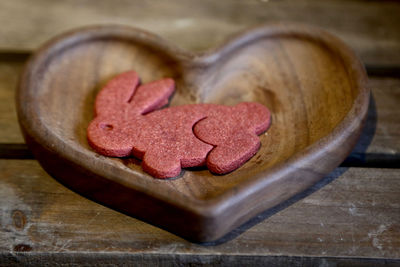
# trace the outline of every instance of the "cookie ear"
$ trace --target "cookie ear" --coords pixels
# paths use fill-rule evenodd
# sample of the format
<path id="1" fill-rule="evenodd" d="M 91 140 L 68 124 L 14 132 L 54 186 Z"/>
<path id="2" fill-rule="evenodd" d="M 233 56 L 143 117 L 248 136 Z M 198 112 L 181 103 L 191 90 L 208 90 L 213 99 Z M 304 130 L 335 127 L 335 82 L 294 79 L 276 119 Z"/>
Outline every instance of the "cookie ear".
<path id="1" fill-rule="evenodd" d="M 165 78 L 160 80 L 141 85 L 137 89 L 130 103 L 131 106 L 130 109 L 135 110 L 136 113 L 141 114 L 145 114 L 153 111 L 162 107 L 167 104 L 168 104 L 168 100 L 174 91 L 175 87 L 175 83 L 173 79 L 169 78 Z"/>
<path id="2" fill-rule="evenodd" d="M 95 115 L 114 115 L 120 113 L 118 112 L 123 110 L 124 104 L 128 105 L 134 94 L 136 89 L 140 82 L 139 77 L 135 71 L 129 71 L 121 74 L 117 76 L 108 82 L 98 94 L 96 98 L 95 105 Z"/>

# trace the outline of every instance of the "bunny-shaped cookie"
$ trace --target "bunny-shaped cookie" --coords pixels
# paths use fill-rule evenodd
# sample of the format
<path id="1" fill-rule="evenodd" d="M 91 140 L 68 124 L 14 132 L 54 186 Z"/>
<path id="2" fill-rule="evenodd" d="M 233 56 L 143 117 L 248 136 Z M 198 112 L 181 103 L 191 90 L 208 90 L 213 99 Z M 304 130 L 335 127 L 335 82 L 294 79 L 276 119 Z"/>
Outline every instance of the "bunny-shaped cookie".
<path id="1" fill-rule="evenodd" d="M 267 130 L 270 123 L 270 113 L 266 107 L 257 103 L 241 103 L 235 106 L 227 106 L 212 104 L 190 104 L 159 109 L 169 103 L 168 99 L 174 91 L 175 84 L 173 80 L 168 78 L 141 85 L 137 73 L 133 71 L 128 71 L 117 76 L 107 83 L 97 96 L 95 103 L 95 117 L 91 122 L 87 131 L 88 140 L 93 149 L 106 156 L 119 157 L 124 157 L 132 155 L 142 160 L 142 169 L 155 177 L 160 178 L 176 177 L 181 172 L 181 168 L 207 165 L 209 170 L 218 174 L 223 174 L 234 170 L 242 165 L 256 153 L 260 146 L 258 135 Z"/>

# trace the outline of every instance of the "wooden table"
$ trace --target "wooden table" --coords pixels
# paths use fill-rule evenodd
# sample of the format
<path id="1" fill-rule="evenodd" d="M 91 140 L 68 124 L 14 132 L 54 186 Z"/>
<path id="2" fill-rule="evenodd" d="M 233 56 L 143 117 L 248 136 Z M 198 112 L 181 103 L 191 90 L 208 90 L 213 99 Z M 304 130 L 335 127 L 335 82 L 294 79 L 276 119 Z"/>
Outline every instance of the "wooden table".
<path id="1" fill-rule="evenodd" d="M 272 264 L 298 266 L 320 265 L 324 266 L 347 265 L 377 266 L 387 264 L 393 266 L 400 266 L 400 43 L 400 1 L 313 1 L 309 0 L 291 1 L 287 0 L 205 1 L 111 1 L 101 0 L 77 1 L 19 0 L 0 2 L 0 127 L 0 254 L 0 265 L 22 264 L 26 265 L 87 264 L 156 265 L 203 264 L 233 266 Z M 232 33 L 253 25 L 277 20 L 301 22 L 322 27 L 338 36 L 357 52 L 365 64 L 369 75 L 372 95 L 367 124 L 358 145 L 344 163 L 315 186 L 275 208 L 260 215 L 214 244 L 194 244 L 163 230 L 90 201 L 59 184 L 42 169 L 27 149 L 20 133 L 14 106 L 14 94 L 17 78 L 27 57 L 44 41 L 63 31 L 84 25 L 104 23 L 119 23 L 137 26 L 153 32 L 187 49 L 198 51 L 215 46 Z"/>

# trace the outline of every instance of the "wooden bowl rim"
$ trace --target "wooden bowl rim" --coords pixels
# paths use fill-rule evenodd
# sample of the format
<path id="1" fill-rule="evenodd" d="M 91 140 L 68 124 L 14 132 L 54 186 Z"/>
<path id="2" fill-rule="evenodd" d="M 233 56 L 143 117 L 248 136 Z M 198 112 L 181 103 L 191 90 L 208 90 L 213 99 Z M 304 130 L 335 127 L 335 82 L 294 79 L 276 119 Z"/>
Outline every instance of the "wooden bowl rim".
<path id="1" fill-rule="evenodd" d="M 67 150 L 63 152 L 57 147 L 53 146 L 50 137 L 65 143 L 49 131 L 37 114 L 33 113 L 36 103 L 32 99 L 35 79 L 34 74 L 37 70 L 46 65 L 48 60 L 56 53 L 61 50 L 80 43 L 98 38 L 107 38 L 114 37 L 140 43 L 158 49 L 172 58 L 180 62 L 197 66 L 206 66 L 211 65 L 232 51 L 240 47 L 263 38 L 271 38 L 279 36 L 295 36 L 299 38 L 315 41 L 341 56 L 349 76 L 354 78 L 355 85 L 358 89 L 358 93 L 350 110 L 338 125 L 327 135 L 300 151 L 290 156 L 288 160 L 277 164 L 266 170 L 255 175 L 217 196 L 210 199 L 197 199 L 186 196 L 173 190 L 157 191 L 152 191 L 150 196 L 203 216 L 212 217 L 220 214 L 223 210 L 244 200 L 251 195 L 265 189 L 268 185 L 293 171 L 293 168 L 301 169 L 310 161 L 314 162 L 323 156 L 325 152 L 331 150 L 346 137 L 351 133 L 359 129 L 367 113 L 369 101 L 369 91 L 365 69 L 354 53 L 340 40 L 320 28 L 300 24 L 286 23 L 274 23 L 259 26 L 246 30 L 234 35 L 217 47 L 202 53 L 196 53 L 188 52 L 170 43 L 166 40 L 154 34 L 130 26 L 118 25 L 97 25 L 80 28 L 63 34 L 50 40 L 31 57 L 25 67 L 19 81 L 16 98 L 18 115 L 20 124 L 26 138 L 28 136 L 44 147 L 61 155 L 65 160 L 81 166 L 89 171 L 123 185 L 145 193 L 149 192 L 148 185 L 144 184 L 128 182 L 119 178 L 111 172 L 100 174 L 87 162 L 79 160 Z M 73 150 L 84 158 L 88 157 L 84 152 Z M 113 165 L 111 169 L 117 168 Z"/>

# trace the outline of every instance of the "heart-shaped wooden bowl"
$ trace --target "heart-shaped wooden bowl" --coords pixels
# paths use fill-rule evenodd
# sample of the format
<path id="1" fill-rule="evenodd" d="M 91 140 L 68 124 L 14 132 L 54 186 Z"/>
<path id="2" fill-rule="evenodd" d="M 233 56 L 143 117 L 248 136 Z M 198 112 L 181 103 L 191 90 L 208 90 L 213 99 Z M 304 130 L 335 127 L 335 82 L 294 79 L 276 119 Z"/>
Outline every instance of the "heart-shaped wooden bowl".
<path id="1" fill-rule="evenodd" d="M 217 239 L 259 213 L 278 204 L 309 187 L 342 162 L 357 140 L 368 108 L 369 91 L 366 87 L 366 75 L 362 65 L 352 52 L 340 41 L 322 30 L 305 26 L 277 24 L 252 29 L 232 38 L 216 50 L 200 55 L 186 52 L 147 32 L 124 26 L 98 26 L 81 29 L 61 36 L 48 43 L 31 58 L 20 80 L 17 98 L 19 121 L 28 145 L 45 170 L 69 187 L 94 200 L 195 241 L 209 241 Z M 272 112 L 272 126 L 261 138 L 262 147 L 252 159 L 234 172 L 221 176 L 212 175 L 207 169 L 186 169 L 178 179 L 158 180 L 143 172 L 138 161 L 133 158 L 118 159 L 101 156 L 91 149 L 86 139 L 86 129 L 93 116 L 93 103 L 98 90 L 114 75 L 132 69 L 136 70 L 145 82 L 168 76 L 177 80 L 177 91 L 171 101 L 171 105 L 208 102 L 231 105 L 244 101 L 255 101 L 266 105 Z"/>

